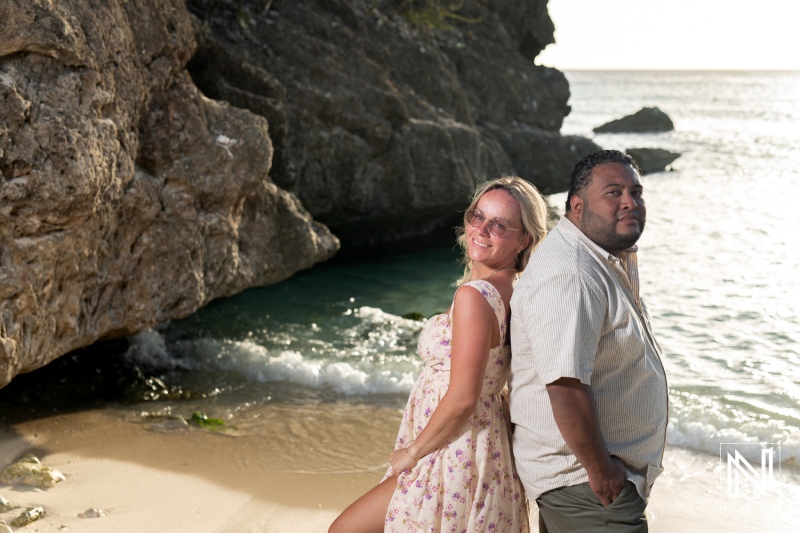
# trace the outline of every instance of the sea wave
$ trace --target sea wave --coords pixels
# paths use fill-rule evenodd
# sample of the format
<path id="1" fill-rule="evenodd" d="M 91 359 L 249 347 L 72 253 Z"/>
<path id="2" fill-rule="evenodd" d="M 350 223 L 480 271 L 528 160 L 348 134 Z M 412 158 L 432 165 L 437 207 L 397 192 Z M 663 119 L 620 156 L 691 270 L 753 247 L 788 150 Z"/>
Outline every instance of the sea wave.
<path id="1" fill-rule="evenodd" d="M 157 330 L 144 331 L 129 338 L 130 346 L 124 356 L 128 361 L 146 367 L 152 372 L 183 370 L 208 373 L 218 371 L 235 372 L 254 382 L 261 383 L 285 382 L 312 388 L 324 388 L 346 395 L 409 393 L 422 364 L 415 356 L 410 356 L 421 328 L 421 322 L 396 316 L 370 306 L 347 310 L 339 317 L 321 325 L 311 324 L 305 327 L 283 328 L 274 332 L 268 329 L 240 340 L 205 337 L 170 342 Z"/>
<path id="2" fill-rule="evenodd" d="M 206 338 L 168 343 L 161 333 L 151 330 L 133 336 L 126 357 L 136 363 L 165 370 L 185 370 L 212 373 L 216 371 L 235 372 L 255 384 L 281 383 L 334 392 L 349 397 L 386 394 L 409 394 L 422 364 L 417 359 L 414 365 L 407 357 L 377 361 L 367 356 L 349 361 L 320 358 L 316 353 L 304 354 L 296 350 L 271 350 L 253 340 L 221 340 Z M 667 434 L 668 444 L 716 455 L 720 453 L 721 446 L 727 443 L 773 443 L 779 445 L 779 461 L 787 465 L 797 465 L 800 461 L 800 421 L 784 413 L 766 412 L 764 407 L 726 396 L 718 397 L 692 393 L 673 388 L 670 392 L 670 419 Z M 363 318 L 363 324 L 348 329 L 357 337 L 365 340 L 360 351 L 366 354 L 368 346 L 382 338 L 384 344 L 397 337 L 387 325 L 394 322 L 396 328 L 418 328 L 417 324 L 371 309 L 358 312 Z M 383 334 L 370 335 L 379 324 Z M 761 459 L 744 455 L 751 462 Z"/>
<path id="3" fill-rule="evenodd" d="M 800 464 L 800 421 L 790 416 L 783 416 L 777 413 L 767 414 L 759 406 L 739 401 L 733 402 L 728 397 L 705 397 L 700 395 L 677 390 L 670 390 L 670 417 L 666 439 L 669 444 L 717 455 L 724 444 L 741 443 L 770 443 L 780 445 L 780 462 L 794 466 Z M 761 460 L 757 455 L 745 456 L 751 462 Z"/>

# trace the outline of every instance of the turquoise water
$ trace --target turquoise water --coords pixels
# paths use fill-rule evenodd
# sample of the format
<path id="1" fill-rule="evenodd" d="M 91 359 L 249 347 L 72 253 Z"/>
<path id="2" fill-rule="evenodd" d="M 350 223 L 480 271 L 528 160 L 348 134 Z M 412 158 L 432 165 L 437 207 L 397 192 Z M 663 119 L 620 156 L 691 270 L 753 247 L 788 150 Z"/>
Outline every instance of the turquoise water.
<path id="1" fill-rule="evenodd" d="M 696 72 L 580 72 L 566 72 L 572 88 L 572 112 L 561 131 L 588 136 L 605 148 L 659 147 L 683 153 L 669 172 L 644 176 L 649 221 L 639 246 L 642 292 L 650 304 L 670 383 L 672 406 L 668 442 L 717 455 L 722 442 L 780 442 L 782 460 L 788 466 L 800 457 L 800 205 L 800 73 Z M 162 372 L 166 381 L 205 391 L 233 404 L 255 398 L 330 398 L 352 402 L 385 401 L 401 405 L 420 367 L 414 351 L 421 322 L 402 316 L 416 312 L 426 317 L 448 308 L 460 270 L 452 243 L 366 262 L 319 265 L 284 282 L 213 303 L 189 318 L 133 337 L 126 357 Z M 672 117 L 676 131 L 660 134 L 592 135 L 592 127 L 655 104 Z M 564 193 L 547 198 L 553 206 L 563 205 Z"/>
<path id="2" fill-rule="evenodd" d="M 421 365 L 415 353 L 417 338 L 423 322 L 418 319 L 446 311 L 462 269 L 459 263 L 460 254 L 452 242 L 413 253 L 390 255 L 369 261 L 323 264 L 279 284 L 247 291 L 231 298 L 214 302 L 191 317 L 155 331 L 147 332 L 132 337 L 128 357 L 152 367 L 173 370 L 168 380 L 196 388 L 212 388 L 219 370 L 235 374 L 250 384 L 293 384 L 318 397 L 408 393 Z"/>

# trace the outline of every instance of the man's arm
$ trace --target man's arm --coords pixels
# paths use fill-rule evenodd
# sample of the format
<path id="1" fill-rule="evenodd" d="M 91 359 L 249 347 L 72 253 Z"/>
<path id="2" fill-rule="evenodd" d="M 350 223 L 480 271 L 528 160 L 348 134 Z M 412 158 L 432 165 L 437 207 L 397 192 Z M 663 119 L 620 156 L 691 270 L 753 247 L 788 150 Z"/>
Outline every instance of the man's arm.
<path id="1" fill-rule="evenodd" d="M 591 388 L 577 379 L 562 377 L 546 386 L 556 423 L 565 441 L 578 460 L 588 473 L 590 487 L 599 498 L 604 506 L 608 507 L 617 497 L 626 484 L 626 472 L 622 460 L 610 456 L 600 430 L 597 410 Z"/>

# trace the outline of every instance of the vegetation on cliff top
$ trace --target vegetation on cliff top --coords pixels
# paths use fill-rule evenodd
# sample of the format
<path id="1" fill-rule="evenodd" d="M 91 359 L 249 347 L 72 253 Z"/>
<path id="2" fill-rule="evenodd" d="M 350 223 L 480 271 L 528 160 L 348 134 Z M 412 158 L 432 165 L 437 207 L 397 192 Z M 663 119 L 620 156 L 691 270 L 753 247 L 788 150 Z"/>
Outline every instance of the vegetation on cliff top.
<path id="1" fill-rule="evenodd" d="M 472 18 L 464 16 L 460 12 L 465 6 L 466 0 L 454 2 L 438 0 L 401 0 L 398 7 L 399 13 L 415 28 L 427 30 L 451 30 L 453 21 L 471 24 L 478 23 L 482 20 L 478 17 Z"/>

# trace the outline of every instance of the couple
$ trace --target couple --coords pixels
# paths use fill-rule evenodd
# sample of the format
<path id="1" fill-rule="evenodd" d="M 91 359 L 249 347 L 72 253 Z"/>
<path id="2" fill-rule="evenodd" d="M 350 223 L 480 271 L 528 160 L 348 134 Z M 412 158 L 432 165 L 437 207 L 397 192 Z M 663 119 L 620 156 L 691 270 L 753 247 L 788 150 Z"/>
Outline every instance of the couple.
<path id="1" fill-rule="evenodd" d="M 571 176 L 565 216 L 546 238 L 546 204 L 534 187 L 520 178 L 499 178 L 478 188 L 465 217 L 459 242 L 465 252 L 466 268 L 449 311 L 426 322 L 417 348 L 426 365 L 411 392 L 389 468 L 382 482 L 347 508 L 332 525 L 329 532 L 468 532 L 516 533 L 529 531 L 526 494 L 539 505 L 539 531 L 647 531 L 645 508 L 650 489 L 661 468 L 667 421 L 666 380 L 644 300 L 640 299 L 634 246 L 644 227 L 646 213 L 638 167 L 628 155 L 610 149 L 589 155 L 577 164 Z M 503 391 L 507 376 L 510 390 L 510 417 L 515 427 L 512 437 L 507 420 L 509 410 Z"/>

